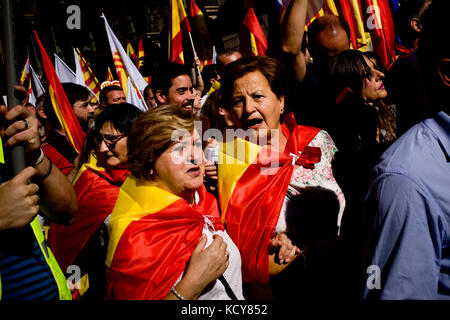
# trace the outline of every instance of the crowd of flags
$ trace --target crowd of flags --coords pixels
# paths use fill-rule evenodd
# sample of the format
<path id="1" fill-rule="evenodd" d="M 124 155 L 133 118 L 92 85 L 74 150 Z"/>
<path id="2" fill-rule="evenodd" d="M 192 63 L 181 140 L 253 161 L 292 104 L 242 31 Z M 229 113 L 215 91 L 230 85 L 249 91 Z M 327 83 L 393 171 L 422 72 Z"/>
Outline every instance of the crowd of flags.
<path id="1" fill-rule="evenodd" d="M 142 93 L 152 78 L 143 76 L 139 70 L 143 65 L 143 61 L 145 56 L 143 38 L 139 39 L 137 55 L 128 39 L 125 50 L 109 25 L 106 17 L 102 15 L 104 22 L 117 80 L 115 80 L 110 68 L 108 67 L 106 81 L 101 84 L 78 48 L 73 48 L 75 71 L 71 70 L 63 60 L 55 54 L 53 65 L 36 32 L 34 32 L 41 53 L 44 72 L 53 106 L 62 126 L 76 150 L 81 150 L 84 134 L 75 117 L 62 87 L 61 83 L 70 82 L 85 86 L 91 93 L 91 99 L 98 100 L 100 89 L 107 85 L 118 84 L 123 89 L 128 101 L 144 111 L 147 109 Z M 313 21 L 324 14 L 331 14 L 341 16 L 349 23 L 352 48 L 364 51 L 373 50 L 379 55 L 387 68 L 395 59 L 395 36 L 392 15 L 399 8 L 399 1 L 391 0 L 310 0 L 308 5 L 305 30 Z M 189 17 L 181 0 L 170 0 L 168 61 L 175 63 L 185 64 L 184 50 L 191 50 L 197 58 L 197 48 L 210 55 L 201 54 L 200 68 L 216 62 L 216 52 L 208 33 L 206 20 L 201 10 L 194 0 L 189 0 Z M 251 7 L 245 14 L 241 27 L 247 35 L 251 54 L 257 56 L 265 54 L 268 47 L 266 35 L 255 10 Z M 29 101 L 34 105 L 37 99 L 45 90 L 27 58 L 19 83 L 29 91 Z M 281 24 L 290 0 L 273 0 L 277 7 L 278 20 Z M 182 46 L 186 43 L 190 43 L 189 49 Z M 212 47 L 204 50 L 206 45 Z M 195 28 L 194 32 L 191 23 Z"/>

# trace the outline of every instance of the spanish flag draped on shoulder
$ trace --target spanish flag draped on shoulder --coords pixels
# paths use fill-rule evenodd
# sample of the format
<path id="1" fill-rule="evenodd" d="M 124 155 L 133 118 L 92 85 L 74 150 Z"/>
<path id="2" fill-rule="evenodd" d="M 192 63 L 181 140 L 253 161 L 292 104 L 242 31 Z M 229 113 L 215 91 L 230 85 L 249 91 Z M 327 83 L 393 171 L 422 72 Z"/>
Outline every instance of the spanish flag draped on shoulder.
<path id="1" fill-rule="evenodd" d="M 114 64 L 119 80 L 121 86 L 126 96 L 128 97 L 128 78 L 130 79 L 134 88 L 139 98 L 139 103 L 135 106 L 144 112 L 148 109 L 143 98 L 142 93 L 147 85 L 147 83 L 134 64 L 128 56 L 121 43 L 114 34 L 107 21 L 106 17 L 103 14 L 101 17 L 104 19 L 106 31 L 112 55 Z"/>
<path id="2" fill-rule="evenodd" d="M 183 199 L 158 187 L 141 182 L 131 175 L 127 177 L 120 190 L 119 195 L 108 224 L 109 234 L 109 240 L 106 263 L 108 269 L 105 299 L 126 300 L 159 300 L 164 298 L 185 269 L 187 263 L 200 240 L 206 218 L 213 224 L 215 230 L 223 230 L 223 226 L 220 220 L 217 202 L 214 196 L 208 193 L 203 185 L 198 191 L 199 202 L 191 206 Z"/>
<path id="3" fill-rule="evenodd" d="M 183 41 L 183 33 L 185 34 L 192 31 L 186 14 L 185 9 L 181 0 L 171 0 L 170 22 L 169 25 L 169 61 L 173 63 L 184 64 L 184 60 L 183 47 L 182 43 Z"/>
<path id="4" fill-rule="evenodd" d="M 53 65 L 39 38 L 36 31 L 33 32 L 35 36 L 41 53 L 44 72 L 47 80 L 49 93 L 55 113 L 69 140 L 77 152 L 79 153 L 81 150 L 85 136 L 85 134 L 80 125 L 76 117 L 62 86 L 60 81 L 57 76 Z"/>
<path id="5" fill-rule="evenodd" d="M 250 37 L 251 49 L 254 56 L 264 56 L 268 46 L 266 38 L 259 22 L 253 9 L 254 8 L 250 8 L 246 14 L 244 18 L 243 25 L 247 28 L 250 33 Z"/>
<path id="6" fill-rule="evenodd" d="M 287 115 L 280 131 L 287 137 L 287 144 L 285 150 L 281 153 L 266 146 L 262 146 L 237 138 L 221 145 L 219 156 L 218 173 L 218 185 L 220 206 L 222 210 L 222 219 L 229 235 L 240 251 L 242 260 L 242 271 L 243 281 L 247 283 L 269 283 L 268 246 L 275 230 L 295 164 L 308 168 L 313 168 L 315 164 L 320 162 L 321 156 L 320 148 L 307 146 L 321 129 L 304 126 L 298 126 L 292 113 Z"/>

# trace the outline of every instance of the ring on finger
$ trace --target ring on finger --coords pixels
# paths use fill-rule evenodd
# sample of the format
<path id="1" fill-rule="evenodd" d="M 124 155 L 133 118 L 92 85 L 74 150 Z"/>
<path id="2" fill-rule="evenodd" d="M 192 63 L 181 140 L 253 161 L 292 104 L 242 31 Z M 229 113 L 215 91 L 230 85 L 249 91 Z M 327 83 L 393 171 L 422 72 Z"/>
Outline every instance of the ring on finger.
<path id="1" fill-rule="evenodd" d="M 24 130 L 28 129 L 28 123 L 26 119 L 21 120 L 24 122 Z"/>

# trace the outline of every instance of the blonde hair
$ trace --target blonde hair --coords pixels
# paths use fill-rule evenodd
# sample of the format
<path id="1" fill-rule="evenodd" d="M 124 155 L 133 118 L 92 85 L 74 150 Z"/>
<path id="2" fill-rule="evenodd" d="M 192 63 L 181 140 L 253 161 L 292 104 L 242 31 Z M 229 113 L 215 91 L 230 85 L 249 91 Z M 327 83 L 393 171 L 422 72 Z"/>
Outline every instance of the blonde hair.
<path id="1" fill-rule="evenodd" d="M 154 168 L 155 163 L 159 156 L 163 153 L 174 143 L 173 138 L 174 131 L 181 130 L 185 132 L 192 132 L 194 129 L 194 118 L 192 114 L 184 112 L 177 105 L 161 105 L 142 114 L 135 122 L 131 128 L 128 137 L 128 162 L 130 171 L 135 177 L 151 181 L 151 172 Z"/>

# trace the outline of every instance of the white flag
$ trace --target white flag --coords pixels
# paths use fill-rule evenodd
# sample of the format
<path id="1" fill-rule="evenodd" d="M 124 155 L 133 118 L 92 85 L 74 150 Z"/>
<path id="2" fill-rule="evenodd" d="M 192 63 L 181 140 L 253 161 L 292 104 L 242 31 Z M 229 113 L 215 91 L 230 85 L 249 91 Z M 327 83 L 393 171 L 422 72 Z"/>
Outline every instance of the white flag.
<path id="1" fill-rule="evenodd" d="M 126 96 L 128 97 L 128 78 L 132 81 L 133 85 L 143 92 L 148 83 L 145 80 L 134 64 L 128 56 L 122 45 L 114 34 L 107 21 L 106 17 L 104 15 L 100 16 L 104 19 L 106 31 L 114 63 L 122 88 L 124 91 Z M 142 105 L 146 106 L 144 100 L 143 102 L 142 94 L 140 98 L 142 101 Z"/>
<path id="2" fill-rule="evenodd" d="M 145 112 L 147 109 L 143 102 L 143 100 L 139 98 L 137 91 L 136 93 L 136 88 L 134 87 L 131 79 L 129 77 L 128 80 L 128 85 L 127 90 L 128 94 L 126 98 L 127 103 L 131 104 L 137 107 L 142 111 Z"/>
<path id="3" fill-rule="evenodd" d="M 58 77 L 61 83 L 65 83 L 68 82 L 77 84 L 77 81 L 75 73 L 55 54 L 54 53 L 55 59 L 55 70 Z"/>
<path id="4" fill-rule="evenodd" d="M 30 66 L 31 75 L 33 82 L 33 84 L 37 94 L 37 97 L 39 97 L 46 92 L 37 75 L 34 71 L 31 65 Z"/>

